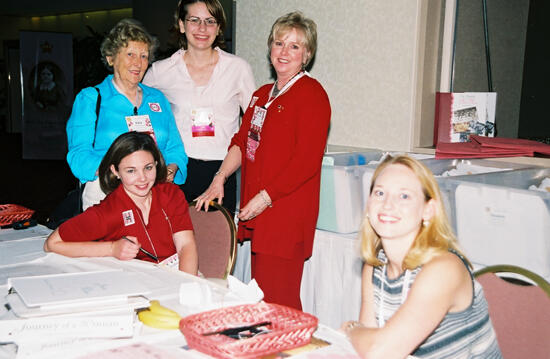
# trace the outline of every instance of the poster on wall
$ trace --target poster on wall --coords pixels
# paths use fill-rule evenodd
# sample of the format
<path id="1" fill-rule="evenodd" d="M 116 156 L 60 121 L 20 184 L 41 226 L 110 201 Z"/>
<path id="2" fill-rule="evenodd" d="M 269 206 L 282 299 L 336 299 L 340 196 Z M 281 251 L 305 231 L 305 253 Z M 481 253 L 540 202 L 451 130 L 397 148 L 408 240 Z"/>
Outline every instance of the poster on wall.
<path id="1" fill-rule="evenodd" d="M 22 31 L 20 35 L 20 46 L 21 78 L 23 111 L 22 118 L 22 133 L 23 159 L 49 159 L 53 160 L 64 159 L 67 151 L 67 144 L 65 126 L 71 110 L 73 95 L 73 64 L 72 35 L 66 33 Z"/>
<path id="2" fill-rule="evenodd" d="M 458 142 L 468 142 L 471 134 L 490 137 L 494 137 L 495 133 L 495 117 L 497 93 L 493 92 L 480 92 L 448 93 L 436 92 L 436 102 L 434 132 L 434 146 L 439 142 L 451 143 Z"/>

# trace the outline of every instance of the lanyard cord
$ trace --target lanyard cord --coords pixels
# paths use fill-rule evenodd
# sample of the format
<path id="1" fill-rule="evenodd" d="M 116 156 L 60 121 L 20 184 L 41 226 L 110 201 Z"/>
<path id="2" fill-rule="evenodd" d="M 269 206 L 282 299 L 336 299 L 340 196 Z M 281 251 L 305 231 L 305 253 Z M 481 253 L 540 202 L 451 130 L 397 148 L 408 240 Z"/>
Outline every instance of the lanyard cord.
<path id="1" fill-rule="evenodd" d="M 385 263 L 382 270 L 383 274 L 380 281 L 381 282 L 380 287 L 380 301 L 378 311 L 378 327 L 381 328 L 385 325 L 385 321 L 384 317 L 385 313 L 385 299 L 384 284 L 384 280 L 387 276 L 387 266 Z M 409 269 L 405 270 L 402 290 L 401 295 L 401 306 L 407 298 L 409 288 L 409 284 L 411 273 Z"/>
<path id="2" fill-rule="evenodd" d="M 290 81 L 286 83 L 284 87 L 274 96 L 275 88 L 277 84 L 277 82 L 274 83 L 272 89 L 270 93 L 269 99 L 270 99 L 263 107 L 267 110 L 269 106 L 273 103 L 273 101 L 285 92 L 301 78 L 306 75 L 309 76 L 309 73 L 306 71 L 302 71 L 298 73 L 297 73 Z"/>
<path id="3" fill-rule="evenodd" d="M 154 255 L 158 258 L 158 256 L 156 252 L 156 250 L 152 241 L 147 230 L 143 220 L 141 216 L 140 211 L 137 211 L 137 213 L 139 217 L 146 234 L 147 237 L 150 243 L 153 250 Z M 170 222 L 169 218 L 163 208 L 161 208 L 161 210 L 164 215 L 170 229 L 170 232 L 173 236 L 173 230 L 171 224 L 171 220 Z M 159 263 L 158 259 L 157 262 L 158 263 Z"/>
<path id="4" fill-rule="evenodd" d="M 137 211 L 137 213 L 144 230 L 153 250 L 154 255 L 158 258 L 158 256 L 154 245 L 150 237 L 143 220 L 141 216 L 140 211 Z M 157 263 L 159 263 L 158 259 L 157 258 Z"/>

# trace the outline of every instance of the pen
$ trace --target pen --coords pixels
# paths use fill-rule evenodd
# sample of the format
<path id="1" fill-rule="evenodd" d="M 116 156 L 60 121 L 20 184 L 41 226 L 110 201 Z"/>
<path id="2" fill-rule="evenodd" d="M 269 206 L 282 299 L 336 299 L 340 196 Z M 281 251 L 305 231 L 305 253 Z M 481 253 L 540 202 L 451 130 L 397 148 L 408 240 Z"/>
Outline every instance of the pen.
<path id="1" fill-rule="evenodd" d="M 154 260 L 158 262 L 158 258 L 154 255 L 141 247 L 140 246 L 139 250 Z M 128 238 L 124 236 L 122 238 L 134 244 L 136 244 L 135 242 Z"/>

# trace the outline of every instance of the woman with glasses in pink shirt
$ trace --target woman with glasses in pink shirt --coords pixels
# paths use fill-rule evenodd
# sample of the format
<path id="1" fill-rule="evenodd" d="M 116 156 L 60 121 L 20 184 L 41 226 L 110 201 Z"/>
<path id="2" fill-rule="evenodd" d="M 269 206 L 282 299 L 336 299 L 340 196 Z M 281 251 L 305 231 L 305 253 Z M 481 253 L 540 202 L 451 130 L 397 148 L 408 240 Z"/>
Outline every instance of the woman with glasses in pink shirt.
<path id="1" fill-rule="evenodd" d="M 224 32 L 226 21 L 223 9 L 218 0 L 181 0 L 176 11 L 176 27 L 180 34 L 180 49 L 167 59 L 155 62 L 146 74 L 143 83 L 161 90 L 171 103 L 173 113 L 189 159 L 187 171 L 187 180 L 181 187 L 189 201 L 196 198 L 207 189 L 214 176 L 218 175 L 219 168 L 226 154 L 232 137 L 238 130 L 241 110 L 245 111 L 255 88 L 255 84 L 251 67 L 245 60 L 224 51 Z M 234 174 L 227 178 L 224 188 L 225 194 L 223 204 L 231 213 L 235 213 L 236 199 L 236 178 Z"/>

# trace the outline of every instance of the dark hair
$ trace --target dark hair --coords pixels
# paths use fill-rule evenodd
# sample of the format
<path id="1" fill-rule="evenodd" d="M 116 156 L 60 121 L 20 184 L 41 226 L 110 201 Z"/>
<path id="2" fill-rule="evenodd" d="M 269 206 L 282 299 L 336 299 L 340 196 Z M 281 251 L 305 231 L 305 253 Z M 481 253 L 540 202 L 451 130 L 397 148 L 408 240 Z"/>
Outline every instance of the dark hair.
<path id="1" fill-rule="evenodd" d="M 117 137 L 112 144 L 103 158 L 99 166 L 99 171 L 100 186 L 104 193 L 108 194 L 115 190 L 119 185 L 120 181 L 111 170 L 111 165 L 113 165 L 117 171 L 120 163 L 125 157 L 140 150 L 150 152 L 156 162 L 156 178 L 155 183 L 164 182 L 167 175 L 167 170 L 164 159 L 152 137 L 146 133 L 136 132 L 134 131 L 125 133 Z"/>
<path id="2" fill-rule="evenodd" d="M 103 62 L 110 71 L 113 67 L 108 63 L 107 58 L 109 56 L 115 58 L 120 49 L 127 46 L 130 41 L 141 42 L 148 45 L 148 62 L 151 63 L 154 61 L 154 55 L 159 45 L 158 39 L 155 37 L 149 34 L 142 24 L 137 19 L 121 19 L 110 31 L 105 37 L 100 48 Z"/>
<path id="3" fill-rule="evenodd" d="M 179 20 L 185 22 L 188 6 L 197 3 L 204 3 L 210 13 L 216 20 L 219 26 L 219 30 L 217 36 L 212 45 L 212 48 L 219 47 L 225 50 L 225 42 L 224 33 L 226 25 L 226 17 L 221 3 L 217 0 L 179 0 L 175 16 L 175 26 L 176 30 L 179 35 L 179 46 L 184 49 L 187 49 L 187 39 L 185 33 L 180 33 Z"/>

